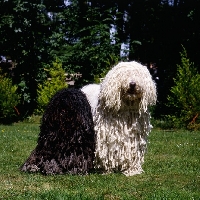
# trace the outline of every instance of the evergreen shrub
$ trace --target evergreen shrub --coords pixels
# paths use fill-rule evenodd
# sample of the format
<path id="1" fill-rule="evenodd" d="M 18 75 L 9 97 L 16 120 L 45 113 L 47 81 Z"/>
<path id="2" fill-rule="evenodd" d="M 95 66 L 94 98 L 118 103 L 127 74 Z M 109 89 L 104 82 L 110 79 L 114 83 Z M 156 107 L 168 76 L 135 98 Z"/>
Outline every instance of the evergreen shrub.
<path id="1" fill-rule="evenodd" d="M 168 97 L 168 105 L 171 111 L 169 116 L 168 114 L 168 119 L 172 121 L 173 125 L 178 128 L 182 127 L 183 128 L 187 128 L 193 130 L 200 129 L 200 97 L 199 99 L 200 89 L 199 85 L 200 83 L 200 75 L 194 65 L 194 63 L 190 62 L 189 58 L 187 57 L 187 53 L 184 47 L 183 46 L 183 51 L 180 53 L 181 57 L 181 64 L 177 66 L 177 74 L 175 79 L 174 77 L 174 85 L 171 89 L 170 91 L 170 95 Z"/>
<path id="2" fill-rule="evenodd" d="M 51 68 L 49 69 L 45 69 L 45 70 L 48 74 L 48 79 L 46 80 L 42 83 L 38 85 L 37 94 L 37 109 L 35 110 L 35 114 L 38 115 L 44 114 L 43 113 L 44 111 L 51 98 L 55 95 L 56 92 L 64 88 L 67 88 L 67 84 L 65 80 L 65 72 L 63 68 L 62 69 L 62 64 L 57 58 L 55 62 L 54 61 Z"/>
<path id="3" fill-rule="evenodd" d="M 10 123 L 16 116 L 20 114 L 16 106 L 19 104 L 20 100 L 20 96 L 17 92 L 18 87 L 16 86 L 18 85 L 13 85 L 11 78 L 7 77 L 6 78 L 6 74 L 2 74 L 0 68 L 0 121 L 3 123 Z"/>

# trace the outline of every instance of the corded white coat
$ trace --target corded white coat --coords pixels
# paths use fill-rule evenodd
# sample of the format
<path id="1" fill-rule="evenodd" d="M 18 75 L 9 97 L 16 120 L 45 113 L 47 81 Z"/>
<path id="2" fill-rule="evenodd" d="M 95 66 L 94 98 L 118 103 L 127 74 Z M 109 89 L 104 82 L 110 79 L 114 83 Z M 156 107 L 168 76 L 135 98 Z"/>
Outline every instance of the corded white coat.
<path id="1" fill-rule="evenodd" d="M 157 96 L 156 91 L 156 86 L 146 66 L 144 66 L 134 61 L 132 62 L 121 62 L 110 70 L 101 84 L 98 96 L 98 103 L 94 113 L 95 130 L 97 139 L 95 156 L 96 168 L 104 171 L 105 173 L 109 173 L 113 171 L 120 171 L 127 176 L 143 173 L 142 165 L 144 161 L 144 157 L 147 147 L 147 137 L 152 127 L 150 123 L 150 114 L 147 107 L 156 103 Z M 130 90 L 130 83 L 132 82 L 136 83 L 134 89 Z"/>

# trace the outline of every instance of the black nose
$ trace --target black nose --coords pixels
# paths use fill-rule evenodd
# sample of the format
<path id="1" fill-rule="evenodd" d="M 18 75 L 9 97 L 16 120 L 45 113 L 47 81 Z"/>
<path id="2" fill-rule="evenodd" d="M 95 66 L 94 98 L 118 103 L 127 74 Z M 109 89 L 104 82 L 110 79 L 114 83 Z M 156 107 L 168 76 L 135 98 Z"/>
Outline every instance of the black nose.
<path id="1" fill-rule="evenodd" d="M 135 90 L 134 89 L 136 85 L 137 84 L 133 81 L 132 80 L 129 84 L 131 90 Z"/>

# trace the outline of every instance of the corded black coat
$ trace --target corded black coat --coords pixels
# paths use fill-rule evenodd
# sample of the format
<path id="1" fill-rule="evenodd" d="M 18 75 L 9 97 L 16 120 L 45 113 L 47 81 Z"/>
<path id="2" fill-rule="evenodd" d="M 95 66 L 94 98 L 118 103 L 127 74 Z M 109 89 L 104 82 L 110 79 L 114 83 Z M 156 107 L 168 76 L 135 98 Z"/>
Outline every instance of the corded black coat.
<path id="1" fill-rule="evenodd" d="M 43 116 L 40 128 L 40 132 L 37 143 L 36 147 L 21 168 L 22 171 L 35 172 L 40 172 L 44 174 L 61 174 L 65 173 L 76 174 L 86 174 L 92 170 L 94 166 L 95 137 L 94 126 L 92 117 L 91 108 L 84 93 L 77 89 L 63 89 L 55 94 L 55 95 L 51 100 L 46 109 Z"/>

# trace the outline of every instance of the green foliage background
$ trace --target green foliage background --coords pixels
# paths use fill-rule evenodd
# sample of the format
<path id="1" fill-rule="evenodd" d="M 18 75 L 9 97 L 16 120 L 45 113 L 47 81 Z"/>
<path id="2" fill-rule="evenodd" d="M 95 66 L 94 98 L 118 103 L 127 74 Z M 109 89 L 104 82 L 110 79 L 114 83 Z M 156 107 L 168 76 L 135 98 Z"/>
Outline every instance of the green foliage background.
<path id="1" fill-rule="evenodd" d="M 169 110 L 166 106 L 168 94 L 172 85 L 171 84 L 176 73 L 177 63 L 179 63 L 179 53 L 181 50 L 181 43 L 187 50 L 188 56 L 194 63 L 198 71 L 200 68 L 199 60 L 200 50 L 197 46 L 200 42 L 200 0 L 193 1 L 185 0 L 176 1 L 162 0 L 155 1 L 149 0 L 132 0 L 122 1 L 118 0 L 106 1 L 91 0 L 89 1 L 73 0 L 65 1 L 46 1 L 32 0 L 28 1 L 14 0 L 8 0 L 0 2 L 0 55 L 3 55 L 17 63 L 17 67 L 11 72 L 13 73 L 12 80 L 14 85 L 18 85 L 18 91 L 21 95 L 19 110 L 22 115 L 26 116 L 30 115 L 35 111 L 37 104 L 37 95 L 38 85 L 45 82 L 47 73 L 42 69 L 48 69 L 57 57 L 59 58 L 66 73 L 72 74 L 80 72 L 83 76 L 76 81 L 75 87 L 80 87 L 86 84 L 99 81 L 99 77 L 103 77 L 108 70 L 117 62 L 123 60 L 135 60 L 147 65 L 151 62 L 155 63 L 159 70 L 158 98 L 159 106 L 155 109 L 157 118 L 167 114 Z M 129 47 L 122 52 L 121 48 L 124 44 Z M 2 63 L 0 59 L 0 69 Z"/>

